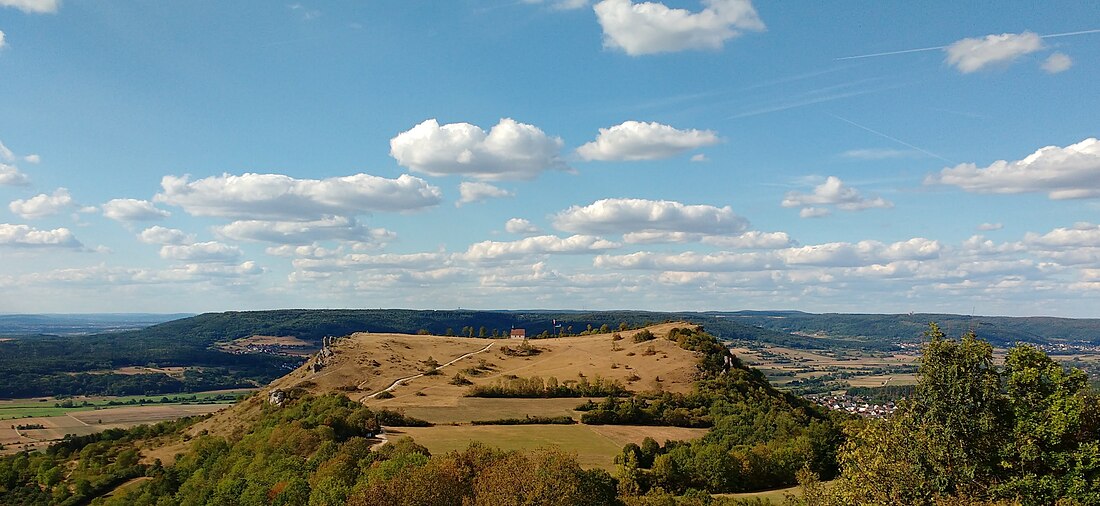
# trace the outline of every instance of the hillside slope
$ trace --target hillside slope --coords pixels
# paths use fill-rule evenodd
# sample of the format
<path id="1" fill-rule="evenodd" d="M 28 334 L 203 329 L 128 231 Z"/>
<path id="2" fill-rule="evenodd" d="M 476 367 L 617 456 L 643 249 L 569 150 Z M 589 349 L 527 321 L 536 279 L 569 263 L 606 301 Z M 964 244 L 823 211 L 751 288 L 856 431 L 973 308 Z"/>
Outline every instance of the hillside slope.
<path id="1" fill-rule="evenodd" d="M 507 350 L 517 350 L 524 341 L 511 339 L 488 339 L 381 333 L 357 333 L 335 340 L 328 358 L 318 353 L 297 369 L 274 381 L 252 398 L 196 426 L 193 431 L 230 435 L 244 427 L 274 390 L 294 391 L 296 395 L 319 395 L 336 392 L 345 394 L 372 407 L 400 410 L 411 416 L 435 423 L 468 423 L 481 419 L 533 416 L 575 416 L 574 407 L 583 401 L 576 398 L 480 398 L 467 396 L 471 389 L 511 378 L 554 378 L 563 384 L 583 381 L 618 382 L 631 392 L 691 392 L 698 354 L 679 347 L 675 342 L 661 338 L 636 343 L 633 336 L 642 330 L 527 341 L 534 350 L 530 356 L 509 355 Z M 655 325 L 645 329 L 655 336 L 666 336 L 671 328 L 691 326 L 684 322 Z M 418 376 L 431 367 L 431 362 L 436 364 L 438 374 Z M 468 384 L 454 384 L 455 374 L 467 379 Z M 378 398 L 376 394 L 388 389 L 393 398 Z"/>

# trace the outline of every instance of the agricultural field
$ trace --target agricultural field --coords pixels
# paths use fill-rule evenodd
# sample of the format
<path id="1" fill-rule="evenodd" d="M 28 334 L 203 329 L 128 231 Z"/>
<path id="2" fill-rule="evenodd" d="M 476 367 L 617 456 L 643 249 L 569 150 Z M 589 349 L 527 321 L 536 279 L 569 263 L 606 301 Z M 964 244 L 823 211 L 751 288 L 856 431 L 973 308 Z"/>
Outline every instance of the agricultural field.
<path id="1" fill-rule="evenodd" d="M 0 400 L 0 420 L 19 419 L 33 417 L 42 417 L 61 416 L 71 412 L 110 409 L 125 406 L 192 404 L 233 404 L 236 396 L 248 393 L 255 389 L 240 389 L 236 390 L 216 391 L 183 394 L 172 394 L 149 396 L 128 396 L 110 397 L 104 396 L 72 397 L 63 399 L 47 397 L 28 399 Z"/>
<path id="2" fill-rule="evenodd" d="M 917 382 L 916 372 L 921 351 L 917 345 L 906 346 L 902 351 L 895 352 L 840 350 L 803 350 L 756 342 L 737 341 L 730 344 L 730 349 L 748 365 L 761 370 L 776 387 L 800 394 L 825 393 L 842 393 L 850 387 L 877 387 L 889 385 L 911 385 Z M 1094 380 L 1100 380 L 1100 353 L 1082 350 L 1072 353 L 1051 354 L 1052 358 L 1069 366 L 1081 368 Z M 993 354 L 995 363 L 1003 363 L 1008 348 L 996 347 Z"/>
<path id="3" fill-rule="evenodd" d="M 25 450 L 42 449 L 69 434 L 86 435 L 112 428 L 124 428 L 190 416 L 209 414 L 226 408 L 234 402 L 224 397 L 245 393 L 247 391 L 218 391 L 176 396 L 183 401 L 160 403 L 164 396 L 101 397 L 59 400 L 55 399 L 29 399 L 0 401 L 0 413 L 5 419 L 0 425 L 0 455 Z M 67 401 L 75 401 L 72 407 L 60 407 L 53 404 Z"/>

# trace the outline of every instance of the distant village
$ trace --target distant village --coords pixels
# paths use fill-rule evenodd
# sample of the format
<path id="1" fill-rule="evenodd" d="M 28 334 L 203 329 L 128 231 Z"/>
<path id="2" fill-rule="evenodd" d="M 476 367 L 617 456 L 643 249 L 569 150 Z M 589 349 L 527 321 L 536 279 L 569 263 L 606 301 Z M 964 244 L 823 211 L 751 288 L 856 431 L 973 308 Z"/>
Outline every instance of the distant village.
<path id="1" fill-rule="evenodd" d="M 895 412 L 897 407 L 893 402 L 889 402 L 882 404 L 877 404 L 869 403 L 867 400 L 857 396 L 824 394 L 806 395 L 806 399 L 817 404 L 833 410 L 840 411 L 872 418 L 884 418 L 890 416 Z"/>

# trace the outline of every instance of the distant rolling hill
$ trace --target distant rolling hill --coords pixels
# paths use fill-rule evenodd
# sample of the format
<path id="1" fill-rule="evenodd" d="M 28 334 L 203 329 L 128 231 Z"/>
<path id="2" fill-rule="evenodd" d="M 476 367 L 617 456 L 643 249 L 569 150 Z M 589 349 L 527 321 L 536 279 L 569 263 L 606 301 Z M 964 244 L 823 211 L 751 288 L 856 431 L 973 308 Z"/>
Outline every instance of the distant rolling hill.
<path id="1" fill-rule="evenodd" d="M 1018 318 L 977 317 L 943 314 L 888 315 L 856 314 L 817 314 L 788 311 L 693 312 L 591 311 L 353 310 L 288 309 L 284 310 L 208 313 L 165 322 L 139 329 L 82 335 L 47 335 L 0 338 L 0 369 L 8 373 L 0 378 L 0 397 L 25 397 L 41 395 L 111 394 L 115 395 L 152 394 L 264 384 L 301 363 L 301 357 L 285 356 L 257 347 L 258 353 L 236 354 L 219 348 L 217 344 L 254 336 L 292 336 L 317 346 L 325 336 L 344 336 L 357 332 L 452 335 L 472 337 L 506 336 L 512 328 L 522 328 L 532 337 L 564 333 L 577 334 L 605 326 L 609 329 L 681 320 L 705 327 L 709 333 L 723 340 L 753 341 L 793 348 L 814 349 L 892 351 L 902 342 L 918 342 L 928 322 L 938 321 L 949 335 L 957 336 L 969 329 L 1000 346 L 1020 341 L 1039 343 L 1100 344 L 1100 321 L 1037 317 Z M 134 365 L 189 367 L 182 379 L 155 374 L 122 375 L 111 371 Z M 24 317 L 23 324 L 34 323 Z"/>
<path id="2" fill-rule="evenodd" d="M 187 313 L 161 314 L 148 313 L 98 313 L 94 314 L 0 314 L 0 336 L 27 335 L 78 335 L 140 329 L 161 323 L 188 317 L 194 315 Z"/>
<path id="3" fill-rule="evenodd" d="M 800 333 L 818 335 L 838 339 L 859 339 L 894 342 L 917 342 L 930 321 L 935 322 L 951 337 L 973 330 L 979 337 L 1002 346 L 1023 342 L 1039 344 L 1063 343 L 1100 345 L 1100 319 L 1078 319 L 1047 317 L 972 316 L 951 314 L 919 313 L 913 314 L 844 314 L 834 313 L 818 314 L 795 311 L 739 311 L 706 313 L 712 316 L 724 318 L 746 325 L 767 329 L 781 333 Z"/>

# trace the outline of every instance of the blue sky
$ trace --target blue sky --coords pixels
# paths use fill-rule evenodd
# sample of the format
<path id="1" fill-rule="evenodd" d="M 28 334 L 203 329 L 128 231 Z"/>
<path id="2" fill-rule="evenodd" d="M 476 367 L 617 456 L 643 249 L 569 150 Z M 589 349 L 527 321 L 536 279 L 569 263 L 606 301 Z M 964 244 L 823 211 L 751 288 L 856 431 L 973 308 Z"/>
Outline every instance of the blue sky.
<path id="1" fill-rule="evenodd" d="M 527 308 L 692 310 L 781 309 L 854 312 L 933 312 L 1100 317 L 1100 123 L 1100 9 L 1092 2 L 1012 3 L 996 7 L 955 2 L 842 2 L 818 7 L 798 2 L 577 0 L 344 2 L 134 2 L 51 0 L 0 0 L 0 312 L 200 311 L 292 307 Z"/>

